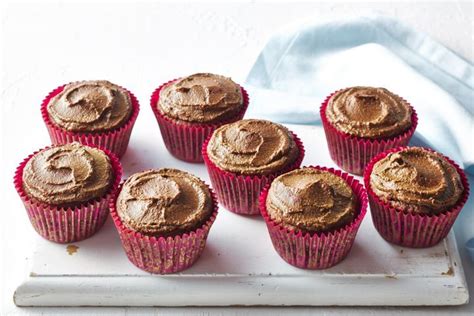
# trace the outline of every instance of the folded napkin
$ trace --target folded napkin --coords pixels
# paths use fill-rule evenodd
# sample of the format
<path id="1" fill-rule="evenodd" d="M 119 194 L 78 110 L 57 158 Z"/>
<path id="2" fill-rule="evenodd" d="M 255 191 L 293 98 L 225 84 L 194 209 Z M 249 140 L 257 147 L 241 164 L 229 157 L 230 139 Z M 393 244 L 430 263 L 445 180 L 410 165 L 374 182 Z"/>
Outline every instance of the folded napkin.
<path id="1" fill-rule="evenodd" d="M 398 21 L 388 17 L 371 14 L 355 18 L 322 22 L 308 21 L 295 24 L 275 34 L 267 43 L 247 77 L 246 86 L 252 100 L 252 105 L 249 109 L 248 116 L 268 119 L 285 123 L 302 124 L 320 124 L 319 107 L 326 96 L 339 89 L 357 85 L 382 86 L 403 97 L 411 103 L 418 113 L 420 123 L 410 144 L 430 146 L 457 161 L 470 175 L 470 182 L 474 181 L 474 66 L 427 36 L 409 28 Z M 455 229 L 463 241 L 469 240 L 464 246 L 474 260 L 474 215 L 472 201 L 466 204 Z"/>
<path id="2" fill-rule="evenodd" d="M 286 123 L 301 124 L 318 124 L 320 120 L 318 111 L 320 103 L 331 93 L 341 88 L 357 85 L 382 86 L 403 97 L 415 107 L 420 119 L 412 144 L 427 145 L 449 156 L 463 166 L 469 174 L 474 175 L 474 66 L 427 36 L 411 29 L 392 18 L 371 14 L 355 18 L 322 22 L 307 21 L 295 24 L 275 34 L 267 43 L 250 72 L 246 81 L 253 105 L 249 110 L 249 115 Z"/>

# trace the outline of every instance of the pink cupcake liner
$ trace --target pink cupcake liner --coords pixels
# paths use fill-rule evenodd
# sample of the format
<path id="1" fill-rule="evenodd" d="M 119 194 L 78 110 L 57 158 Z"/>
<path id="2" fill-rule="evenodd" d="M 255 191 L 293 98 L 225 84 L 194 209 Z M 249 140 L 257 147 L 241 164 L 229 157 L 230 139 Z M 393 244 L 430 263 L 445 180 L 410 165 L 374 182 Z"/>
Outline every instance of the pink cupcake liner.
<path id="1" fill-rule="evenodd" d="M 211 135 L 204 143 L 202 149 L 202 155 L 209 174 L 212 185 L 216 192 L 219 202 L 227 209 L 237 214 L 246 215 L 256 215 L 260 214 L 258 203 L 261 190 L 270 182 L 279 175 L 298 168 L 301 164 L 305 154 L 304 146 L 298 136 L 292 133 L 293 138 L 299 150 L 299 155 L 295 162 L 280 171 L 267 175 L 241 175 L 224 170 L 220 168 L 211 161 L 207 153 L 207 148 Z"/>
<path id="2" fill-rule="evenodd" d="M 162 85 L 153 92 L 150 102 L 151 107 L 159 125 L 165 146 L 172 155 L 181 160 L 189 162 L 199 163 L 203 162 L 203 158 L 201 152 L 202 145 L 207 138 L 212 134 L 214 130 L 223 125 L 237 121 L 242 119 L 248 107 L 249 101 L 249 97 L 247 91 L 241 86 L 244 105 L 241 112 L 234 117 L 223 121 L 219 123 L 211 124 L 187 123 L 174 120 L 162 114 L 158 108 L 157 104 L 159 100 L 161 89 L 171 83 L 179 79 L 175 79 Z"/>
<path id="3" fill-rule="evenodd" d="M 130 117 L 124 125 L 116 129 L 110 131 L 97 133 L 77 132 L 71 132 L 63 129 L 50 120 L 47 109 L 47 106 L 52 98 L 61 93 L 66 85 L 63 85 L 52 91 L 43 101 L 41 107 L 42 116 L 48 130 L 52 144 L 59 145 L 73 142 L 75 141 L 85 145 L 93 145 L 98 147 L 107 149 L 116 155 L 120 158 L 125 154 L 129 141 L 133 127 L 139 113 L 139 103 L 136 97 L 131 92 L 127 90 L 131 98 L 132 104 L 132 112 Z"/>
<path id="4" fill-rule="evenodd" d="M 347 172 L 358 175 L 362 175 L 366 166 L 374 156 L 391 148 L 402 146 L 406 146 L 409 142 L 414 133 L 418 123 L 418 119 L 417 114 L 414 108 L 410 106 L 412 109 L 412 124 L 409 130 L 396 137 L 379 140 L 367 139 L 349 135 L 336 129 L 328 120 L 326 116 L 326 108 L 331 97 L 340 90 L 328 96 L 325 100 L 320 108 L 320 115 L 325 133 L 330 155 L 333 161 L 341 168 Z"/>
<path id="5" fill-rule="evenodd" d="M 80 241 L 90 237 L 96 233 L 104 224 L 109 214 L 109 202 L 112 197 L 119 186 L 122 174 L 122 168 L 118 159 L 114 154 L 107 150 L 102 149 L 110 159 L 114 175 L 114 182 L 106 195 L 100 198 L 74 206 L 65 207 L 50 205 L 31 199 L 24 190 L 23 185 L 23 170 L 29 160 L 37 153 L 51 147 L 46 147 L 28 156 L 17 168 L 14 177 L 14 185 L 23 203 L 33 227 L 39 235 L 48 240 L 59 243 L 68 243 Z"/>
<path id="6" fill-rule="evenodd" d="M 132 230 L 126 227 L 119 216 L 116 209 L 116 201 L 121 189 L 122 183 L 114 198 L 110 202 L 111 215 L 117 229 L 124 250 L 129 260 L 137 267 L 148 272 L 156 274 L 166 274 L 175 273 L 189 268 L 198 260 L 205 247 L 206 242 L 209 231 L 216 218 L 218 211 L 218 206 L 216 198 L 213 192 L 210 188 L 213 204 L 213 212 L 209 219 L 202 226 L 196 230 L 174 236 L 162 237 L 148 236 Z"/>
<path id="7" fill-rule="evenodd" d="M 348 174 L 344 172 L 330 168 L 315 166 L 309 166 L 312 168 L 328 171 L 344 179 L 351 187 L 358 200 L 357 209 L 358 213 L 355 219 L 346 226 L 330 232 L 316 233 L 304 233 L 300 231 L 296 232 L 286 228 L 280 224 L 272 220 L 267 212 L 266 203 L 270 183 L 269 182 L 260 195 L 260 209 L 262 216 L 265 221 L 274 247 L 276 251 L 284 261 L 296 267 L 306 269 L 325 269 L 334 266 L 343 260 L 348 254 L 352 246 L 361 223 L 367 211 L 367 194 L 361 183 Z"/>
<path id="8" fill-rule="evenodd" d="M 408 212 L 398 209 L 383 201 L 374 193 L 370 185 L 370 177 L 375 163 L 387 156 L 388 154 L 402 150 L 408 147 L 397 147 L 382 153 L 373 158 L 367 167 L 364 176 L 364 183 L 368 193 L 369 200 L 373 223 L 380 235 L 388 242 L 402 246 L 416 248 L 425 248 L 433 246 L 437 244 L 446 237 L 469 196 L 469 184 L 466 176 L 463 170 L 453 161 L 447 157 L 443 156 L 446 160 L 454 166 L 460 175 L 462 183 L 464 187 L 464 191 L 457 204 L 451 209 L 440 214 L 435 215 L 419 214 Z M 424 148 L 433 152 L 432 149 Z"/>

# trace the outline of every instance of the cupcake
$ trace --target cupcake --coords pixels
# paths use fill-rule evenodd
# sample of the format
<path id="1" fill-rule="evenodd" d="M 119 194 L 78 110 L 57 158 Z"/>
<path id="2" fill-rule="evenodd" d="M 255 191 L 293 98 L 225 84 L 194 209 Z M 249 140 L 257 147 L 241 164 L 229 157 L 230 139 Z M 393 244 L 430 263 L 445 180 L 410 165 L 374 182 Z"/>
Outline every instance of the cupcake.
<path id="1" fill-rule="evenodd" d="M 22 162 L 16 171 L 14 179 L 15 187 L 26 209 L 31 222 L 35 230 L 43 237 L 51 241 L 62 243 L 76 242 L 90 237 L 102 227 L 109 213 L 109 202 L 113 193 L 117 190 L 122 173 L 121 165 L 115 155 L 107 151 L 73 142 L 69 144 L 47 147 L 31 155 Z"/>
<path id="2" fill-rule="evenodd" d="M 401 147 L 379 154 L 369 164 L 364 175 L 365 185 L 368 191 L 371 210 L 374 225 L 382 237 L 392 243 L 409 247 L 430 247 L 440 242 L 448 233 L 467 199 L 469 192 L 469 186 L 464 172 L 450 159 L 438 153 L 428 149 L 417 147 Z"/>
<path id="3" fill-rule="evenodd" d="M 413 134 L 417 125 L 417 116 L 415 111 L 408 102 L 384 88 L 362 87 L 352 87 L 335 92 L 327 98 L 320 108 L 320 113 L 328 145 L 331 158 L 342 169 L 353 174 L 362 175 L 366 165 L 377 154 L 391 148 L 407 145 Z"/>
<path id="4" fill-rule="evenodd" d="M 356 235 L 367 209 L 367 195 L 365 190 L 359 182 L 347 174 L 337 170 L 320 167 L 303 167 L 278 176 L 262 192 L 260 199 L 260 209 L 267 226 L 274 247 L 277 252 L 286 262 L 299 268 L 312 269 L 323 269 L 328 268 L 342 261 L 348 254 L 352 246 Z"/>
<path id="5" fill-rule="evenodd" d="M 299 167 L 304 157 L 304 147 L 298 137 L 282 125 L 263 120 L 247 119 L 225 125 L 217 129 L 203 145 L 203 156 L 210 176 L 211 182 L 219 200 L 228 210 L 239 214 L 252 215 L 259 214 L 258 198 L 262 189 L 267 183 L 280 174 Z"/>
<path id="6" fill-rule="evenodd" d="M 131 133 L 139 111 L 139 105 L 135 96 L 125 89 L 107 81 L 81 81 L 71 83 L 60 87 L 51 92 L 44 100 L 41 107 L 42 116 L 48 130 L 52 143 L 58 145 L 76 141 L 86 145 L 94 145 L 98 147 L 107 149 L 120 157 L 124 154 L 127 148 Z"/>
<path id="7" fill-rule="evenodd" d="M 242 119 L 248 106 L 248 96 L 245 90 L 229 78 L 223 76 L 206 73 L 199 73 L 190 76 L 168 82 L 154 91 L 151 98 L 151 106 L 158 122 L 165 145 L 169 152 L 178 159 L 190 162 L 203 162 L 201 151 L 203 142 L 210 136 L 215 129 L 222 125 Z"/>
<path id="8" fill-rule="evenodd" d="M 209 187 L 200 179 L 186 172 L 175 169 L 158 169 L 144 171 L 130 176 L 122 185 L 120 191 L 111 203 L 111 214 L 128 258 L 137 267 L 151 273 L 164 274 L 177 272 L 188 268 L 196 262 L 205 247 L 207 236 L 217 214 L 217 203 Z"/>

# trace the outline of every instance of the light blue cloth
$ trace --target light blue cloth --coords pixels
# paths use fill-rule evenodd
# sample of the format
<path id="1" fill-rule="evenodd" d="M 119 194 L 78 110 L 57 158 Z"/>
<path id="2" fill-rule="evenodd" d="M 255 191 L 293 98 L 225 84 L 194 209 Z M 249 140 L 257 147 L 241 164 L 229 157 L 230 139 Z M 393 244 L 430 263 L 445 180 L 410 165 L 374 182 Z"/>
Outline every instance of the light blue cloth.
<path id="1" fill-rule="evenodd" d="M 246 83 L 252 102 L 247 116 L 264 118 L 285 123 L 302 124 L 320 124 L 319 107 L 324 98 L 335 90 L 349 86 L 358 85 L 383 86 L 407 99 L 415 108 L 420 118 L 418 128 L 411 144 L 427 145 L 451 157 L 463 166 L 470 175 L 470 182 L 474 181 L 474 66 L 427 36 L 413 30 L 393 18 L 372 14 L 355 18 L 322 22 L 318 21 L 299 22 L 275 34 L 267 43 L 247 77 Z M 465 241 L 474 235 L 474 220 L 471 200 L 457 222 Z M 466 249 L 474 259 L 474 238 L 466 243 Z"/>
<path id="2" fill-rule="evenodd" d="M 270 39 L 257 59 L 246 80 L 252 99 L 252 106 L 249 110 L 250 115 L 286 123 L 315 124 L 319 122 L 318 108 L 323 99 L 332 91 L 351 85 L 367 85 L 384 86 L 409 100 L 418 112 L 420 119 L 414 143 L 431 146 L 456 160 L 470 173 L 474 174 L 474 81 L 474 66 L 427 36 L 411 29 L 396 20 L 383 16 L 372 14 L 356 18 L 323 22 L 306 21 L 295 24 L 277 33 Z"/>

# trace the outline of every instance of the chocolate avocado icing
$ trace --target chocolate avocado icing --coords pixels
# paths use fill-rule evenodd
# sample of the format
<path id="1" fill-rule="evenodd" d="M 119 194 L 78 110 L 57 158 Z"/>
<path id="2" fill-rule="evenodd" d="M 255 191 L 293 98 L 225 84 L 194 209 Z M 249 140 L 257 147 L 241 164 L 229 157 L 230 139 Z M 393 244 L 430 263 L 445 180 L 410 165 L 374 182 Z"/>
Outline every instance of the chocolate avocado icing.
<path id="1" fill-rule="evenodd" d="M 161 112 L 167 116 L 177 120 L 194 123 L 214 123 L 234 117 L 242 111 L 243 103 L 243 98 L 240 86 L 235 83 L 229 78 L 223 76 L 207 73 L 199 73 L 178 80 L 169 84 L 162 89 L 158 103 L 158 107 Z"/>
<path id="2" fill-rule="evenodd" d="M 353 87 L 336 92 L 329 100 L 326 110 L 326 116 L 329 122 L 337 129 L 343 132 L 354 136 L 374 139 L 391 137 L 400 135 L 411 127 L 411 123 L 412 110 L 408 103 L 398 96 L 384 88 L 362 87 Z"/>
<path id="3" fill-rule="evenodd" d="M 208 144 L 207 151 L 210 160 L 220 168 L 224 170 L 246 175 L 257 174 L 268 174 L 282 169 L 294 162 L 297 158 L 299 154 L 299 150 L 290 132 L 284 126 L 269 121 L 248 119 L 224 125 L 218 128 L 213 134 Z"/>
<path id="4" fill-rule="evenodd" d="M 107 155 L 101 150 L 76 143 L 71 143 L 65 145 L 57 146 L 46 149 L 34 155 L 27 163 L 23 171 L 23 187 L 28 196 L 34 199 L 44 203 L 56 205 L 68 205 L 85 202 L 105 195 L 111 184 L 113 179 L 113 173 L 110 161 Z"/>
<path id="5" fill-rule="evenodd" d="M 210 192 L 207 186 L 198 178 L 186 172 L 175 169 L 157 169 L 144 171 L 130 176 L 124 184 L 116 202 L 117 212 L 125 226 L 131 229 L 148 235 L 163 236 L 174 235 L 190 231 L 203 225 L 211 216 L 213 209 Z"/>
<path id="6" fill-rule="evenodd" d="M 322 232 L 334 230 L 344 226 L 351 222 L 355 216 L 356 198 L 350 186 L 341 178 L 327 171 L 318 170 L 313 168 L 300 168 L 279 176 L 272 183 L 269 190 L 266 202 L 267 211 L 271 219 L 290 229 L 305 232 Z"/>
<path id="7" fill-rule="evenodd" d="M 457 203 L 462 194 L 464 189 L 459 175 L 454 166 L 447 161 L 444 157 L 439 154 L 417 147 L 411 147 L 388 155 L 376 163 L 373 168 L 370 178 L 370 185 L 374 193 L 382 200 L 390 204 L 397 209 L 402 209 L 410 212 L 430 214 L 437 214 L 450 209 Z"/>
<path id="8" fill-rule="evenodd" d="M 63 90 L 51 100 L 47 106 L 48 115 L 51 121 L 63 129 L 73 132 L 102 132 L 111 130 L 120 127 L 127 121 L 131 114 L 132 110 L 132 106 L 130 94 L 124 89 L 114 84 L 107 81 L 82 81 L 66 85 Z"/>

